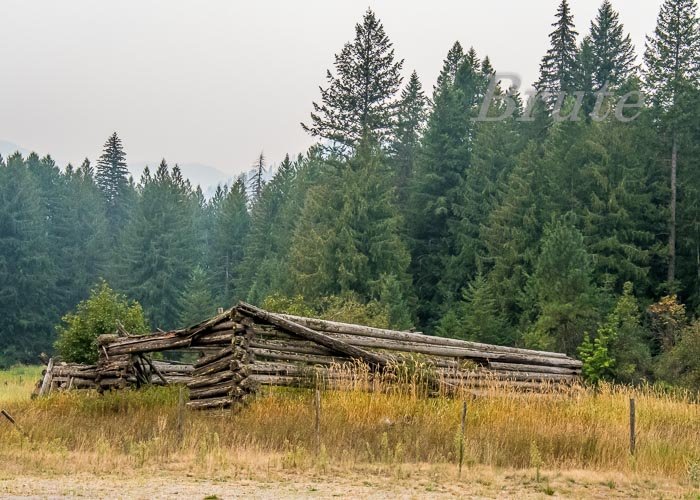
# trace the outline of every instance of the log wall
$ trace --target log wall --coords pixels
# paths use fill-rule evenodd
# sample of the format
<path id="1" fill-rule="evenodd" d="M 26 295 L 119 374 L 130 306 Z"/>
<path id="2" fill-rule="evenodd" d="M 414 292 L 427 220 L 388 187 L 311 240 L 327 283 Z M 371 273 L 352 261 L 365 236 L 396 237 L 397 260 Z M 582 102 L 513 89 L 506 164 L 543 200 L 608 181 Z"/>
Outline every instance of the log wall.
<path id="1" fill-rule="evenodd" d="M 496 382 L 533 390 L 543 382 L 551 384 L 569 384 L 580 378 L 581 362 L 563 354 L 484 344 L 430 336 L 419 333 L 396 331 L 302 317 L 274 314 L 242 302 L 236 307 L 189 329 L 138 336 L 107 335 L 99 338 L 100 356 L 98 364 L 90 366 L 59 364 L 48 370 L 37 390 L 48 383 L 49 389 L 92 388 L 101 391 L 151 384 L 185 383 L 189 389 L 191 408 L 199 409 L 231 407 L 250 399 L 259 385 L 306 385 L 317 383 L 320 376 L 332 385 L 341 386 L 343 378 L 351 377 L 352 369 L 359 360 L 372 372 L 388 372 L 402 366 L 422 367 L 424 377 L 432 388 L 469 385 L 477 387 Z M 193 366 L 152 360 L 150 353 L 190 348 L 201 354 Z"/>

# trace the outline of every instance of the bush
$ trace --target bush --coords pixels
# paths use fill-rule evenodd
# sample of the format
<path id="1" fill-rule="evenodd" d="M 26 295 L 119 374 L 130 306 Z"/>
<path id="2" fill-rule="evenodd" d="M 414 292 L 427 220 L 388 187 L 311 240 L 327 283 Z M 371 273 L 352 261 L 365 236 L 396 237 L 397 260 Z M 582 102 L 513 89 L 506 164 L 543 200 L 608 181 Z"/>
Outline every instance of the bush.
<path id="1" fill-rule="evenodd" d="M 93 288 L 88 299 L 78 304 L 76 312 L 65 315 L 62 319 L 62 323 L 56 327 L 58 334 L 58 339 L 55 344 L 56 349 L 65 362 L 95 363 L 98 357 L 97 336 L 104 334 L 115 333 L 117 326 L 117 321 L 121 323 L 128 332 L 136 334 L 146 333 L 148 329 L 142 308 L 137 302 L 129 302 L 126 297 L 113 291 L 103 280 L 99 285 Z"/>
<path id="2" fill-rule="evenodd" d="M 660 356 L 656 370 L 659 377 L 669 383 L 685 387 L 692 390 L 700 391 L 700 319 L 681 330 L 680 338 L 674 347 Z"/>

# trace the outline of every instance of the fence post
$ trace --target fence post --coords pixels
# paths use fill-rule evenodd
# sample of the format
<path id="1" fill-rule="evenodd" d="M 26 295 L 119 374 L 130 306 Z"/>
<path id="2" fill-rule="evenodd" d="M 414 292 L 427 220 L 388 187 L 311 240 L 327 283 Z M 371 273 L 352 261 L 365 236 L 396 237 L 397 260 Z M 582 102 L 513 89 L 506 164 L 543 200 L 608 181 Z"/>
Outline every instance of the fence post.
<path id="1" fill-rule="evenodd" d="M 635 400 L 633 396 L 630 400 L 629 414 L 630 422 L 630 451 L 631 455 L 635 455 L 636 439 L 636 433 L 635 429 L 636 425 L 635 404 Z"/>
<path id="2" fill-rule="evenodd" d="M 321 441 L 320 431 L 321 409 L 321 399 L 320 390 L 316 387 L 314 399 L 315 415 L 315 448 L 317 455 L 320 451 L 320 447 Z"/>
<path id="3" fill-rule="evenodd" d="M 465 434 L 466 424 L 467 405 L 466 401 L 463 401 L 461 416 L 461 430 L 459 444 L 459 468 L 458 477 L 462 478 L 461 477 L 462 467 L 463 463 Z"/>

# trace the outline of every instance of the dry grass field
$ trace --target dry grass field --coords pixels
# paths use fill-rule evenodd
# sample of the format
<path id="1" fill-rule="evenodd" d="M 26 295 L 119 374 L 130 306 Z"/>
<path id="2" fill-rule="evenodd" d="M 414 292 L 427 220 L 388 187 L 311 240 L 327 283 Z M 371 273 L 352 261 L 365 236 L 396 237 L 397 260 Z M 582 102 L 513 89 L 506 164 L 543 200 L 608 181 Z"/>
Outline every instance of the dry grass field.
<path id="1" fill-rule="evenodd" d="M 181 493 L 189 497 L 326 497 L 338 494 L 406 498 L 439 495 L 498 497 L 519 496 L 700 498 L 700 407 L 686 394 L 669 395 L 650 389 L 638 390 L 606 386 L 595 392 L 578 387 L 565 394 L 526 394 L 497 386 L 476 395 L 465 393 L 462 398 L 424 397 L 416 386 L 375 386 L 373 392 L 356 389 L 321 392 L 320 434 L 316 433 L 313 391 L 298 389 L 264 389 L 251 405 L 239 411 L 190 412 L 181 407 L 179 388 L 156 388 L 99 395 L 89 392 L 56 394 L 40 400 L 28 399 L 39 368 L 17 368 L 0 373 L 0 406 L 16 419 L 18 427 L 0 419 L 0 495 L 166 497 Z M 634 457 L 629 452 L 629 396 L 635 396 L 637 409 L 637 448 Z M 462 400 L 467 402 L 463 471 L 458 473 Z"/>

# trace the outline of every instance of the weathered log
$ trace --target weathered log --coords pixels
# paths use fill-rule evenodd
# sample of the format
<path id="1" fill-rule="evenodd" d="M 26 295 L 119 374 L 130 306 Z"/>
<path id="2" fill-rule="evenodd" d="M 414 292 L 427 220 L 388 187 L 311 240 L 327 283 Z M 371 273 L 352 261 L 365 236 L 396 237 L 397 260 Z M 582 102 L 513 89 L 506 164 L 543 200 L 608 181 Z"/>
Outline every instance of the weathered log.
<path id="1" fill-rule="evenodd" d="M 534 365 L 494 362 L 488 362 L 488 367 L 494 370 L 501 371 L 516 371 L 537 372 L 570 375 L 576 375 L 580 373 L 580 368 L 565 368 L 552 366 Z"/>
<path id="2" fill-rule="evenodd" d="M 178 363 L 166 361 L 152 360 L 153 365 L 156 367 L 166 376 L 169 374 L 180 373 L 189 374 L 193 372 L 194 368 L 191 364 Z"/>
<path id="3" fill-rule="evenodd" d="M 38 394 L 40 397 L 49 393 L 46 391 L 50 391 L 53 373 L 52 374 L 54 362 L 52 357 L 48 363 L 44 376 L 41 387 Z"/>
<path id="4" fill-rule="evenodd" d="M 239 311 L 257 318 L 296 334 L 303 338 L 310 340 L 328 348 L 365 362 L 371 367 L 375 368 L 381 368 L 388 364 L 385 357 L 348 344 L 344 342 L 321 333 L 272 313 L 263 310 L 249 304 L 241 302 L 238 307 Z"/>
<path id="5" fill-rule="evenodd" d="M 239 396 L 242 392 L 238 386 L 238 383 L 233 381 L 228 381 L 223 383 L 190 390 L 189 396 L 191 400 L 211 398 L 217 396 Z"/>
<path id="6" fill-rule="evenodd" d="M 216 332 L 226 330 L 231 330 L 237 332 L 241 332 L 244 330 L 244 326 L 234 321 L 224 321 L 213 326 L 209 328 L 208 332 Z"/>
<path id="7" fill-rule="evenodd" d="M 303 362 L 311 364 L 328 365 L 347 362 L 350 358 L 342 357 L 326 356 L 318 355 L 302 354 L 291 352 L 258 348 L 251 348 L 251 352 L 256 356 L 256 363 L 258 358 L 297 362 Z"/>
<path id="8" fill-rule="evenodd" d="M 374 348 L 421 354 L 459 358 L 491 360 L 506 362 L 578 368 L 583 364 L 579 361 L 569 358 L 542 357 L 508 352 L 497 352 L 442 346 L 437 346 L 413 342 L 366 337 L 344 334 L 331 334 L 337 339 L 353 346 Z"/>
<path id="9" fill-rule="evenodd" d="M 171 350 L 189 346 L 191 342 L 191 338 L 178 336 L 175 332 L 167 332 L 165 333 L 152 334 L 138 337 L 129 337 L 122 340 L 121 338 L 114 342 L 103 346 L 107 354 L 110 358 L 115 355 L 122 354 L 136 354 Z"/>
<path id="10" fill-rule="evenodd" d="M 188 387 L 192 389 L 214 385 L 225 381 L 233 379 L 234 375 L 231 371 L 227 370 L 210 375 L 194 377 L 187 383 Z"/>
<path id="11" fill-rule="evenodd" d="M 192 347 L 203 346 L 221 346 L 223 347 L 230 344 L 236 333 L 232 330 L 222 330 L 224 331 L 207 332 L 203 333 L 192 341 Z"/>
<path id="12" fill-rule="evenodd" d="M 321 355 L 342 357 L 343 355 L 332 350 L 308 341 L 301 340 L 287 341 L 271 340 L 256 338 L 250 341 L 250 348 L 259 348 L 268 349 L 285 352 L 290 352 L 300 354 L 304 354 Z"/>
<path id="13" fill-rule="evenodd" d="M 192 373 L 193 377 L 198 377 L 204 375 L 209 375 L 224 370 L 229 370 L 232 358 L 231 354 L 227 356 L 207 365 L 205 365 L 195 369 Z"/>
<path id="14" fill-rule="evenodd" d="M 496 352 L 500 352 L 535 356 L 542 357 L 567 358 L 566 354 L 553 352 L 524 349 L 486 344 L 455 339 L 431 336 L 419 333 L 389 330 L 365 326 L 290 315 L 280 314 L 284 318 L 299 323 L 315 330 L 330 333 L 349 334 L 359 336 L 378 338 L 390 340 L 399 340 L 432 345 Z"/>
<path id="15" fill-rule="evenodd" d="M 232 403 L 232 399 L 229 397 L 214 397 L 216 398 L 203 399 L 191 401 L 187 402 L 187 407 L 194 409 L 206 409 L 225 408 L 230 407 Z"/>
<path id="16" fill-rule="evenodd" d="M 477 379 L 482 380 L 507 381 L 549 381 L 553 382 L 572 381 L 578 378 L 574 375 L 552 374 L 548 373 L 530 372 L 515 372 L 511 371 L 507 372 L 493 371 L 480 371 L 476 372 L 468 373 L 441 372 L 441 380 L 462 380 L 466 382 Z"/>
<path id="17" fill-rule="evenodd" d="M 200 358 L 193 365 L 195 369 L 196 369 L 209 364 L 222 358 L 225 357 L 231 356 L 233 351 L 233 347 L 229 346 L 214 353 Z"/>
<path id="18" fill-rule="evenodd" d="M 233 310 L 229 309 L 207 320 L 186 329 L 178 333 L 183 336 L 193 338 L 216 325 L 223 323 L 231 319 Z"/>

